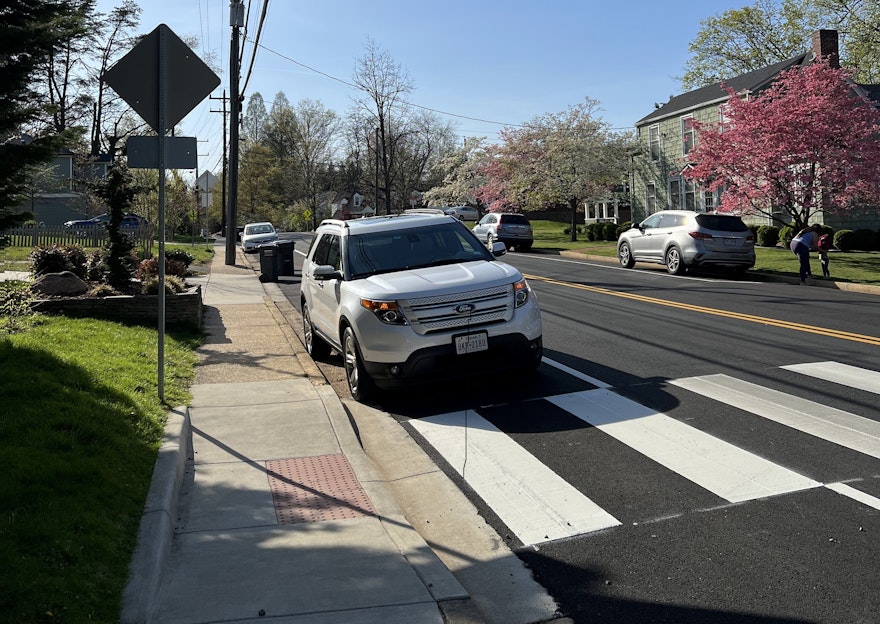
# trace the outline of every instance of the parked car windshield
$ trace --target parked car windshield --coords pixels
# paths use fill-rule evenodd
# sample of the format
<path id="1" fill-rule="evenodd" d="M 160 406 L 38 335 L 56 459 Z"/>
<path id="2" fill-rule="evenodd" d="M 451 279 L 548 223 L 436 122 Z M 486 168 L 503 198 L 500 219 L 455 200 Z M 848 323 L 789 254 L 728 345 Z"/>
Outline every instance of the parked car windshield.
<path id="1" fill-rule="evenodd" d="M 247 226 L 245 233 L 246 235 L 261 234 L 265 234 L 274 232 L 273 226 L 269 224 L 261 224 L 259 225 Z"/>
<path id="2" fill-rule="evenodd" d="M 504 224 L 521 225 L 529 225 L 529 221 L 524 215 L 514 214 L 506 214 L 501 216 L 501 220 Z"/>
<path id="3" fill-rule="evenodd" d="M 711 230 L 720 231 L 739 232 L 748 231 L 748 228 L 742 220 L 736 216 L 730 216 L 703 214 L 698 214 L 696 217 L 697 223 L 702 227 Z"/>
<path id="4" fill-rule="evenodd" d="M 352 278 L 356 279 L 379 273 L 385 273 L 415 268 L 481 260 L 490 261 L 495 259 L 482 243 L 470 234 L 465 227 L 453 222 L 445 222 L 440 224 L 410 229 L 354 234 L 348 237 L 347 248 L 348 267 Z"/>

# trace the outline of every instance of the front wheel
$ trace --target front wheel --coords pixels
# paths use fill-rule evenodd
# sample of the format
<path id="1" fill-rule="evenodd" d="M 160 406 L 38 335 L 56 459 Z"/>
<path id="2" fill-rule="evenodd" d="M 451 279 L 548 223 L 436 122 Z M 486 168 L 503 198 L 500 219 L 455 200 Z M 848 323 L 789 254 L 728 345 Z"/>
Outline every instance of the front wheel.
<path id="1" fill-rule="evenodd" d="M 618 248 L 618 256 L 620 264 L 625 268 L 631 268 L 636 264 L 631 251 L 629 244 L 623 241 Z"/>
<path id="2" fill-rule="evenodd" d="M 344 332 L 342 342 L 344 362 L 346 377 L 352 398 L 359 402 L 363 402 L 373 394 L 375 390 L 374 384 L 364 368 L 355 336 L 351 327 L 347 327 Z"/>
<path id="3" fill-rule="evenodd" d="M 665 263 L 668 272 L 673 275 L 680 275 L 685 272 L 686 268 L 681 256 L 681 252 L 678 247 L 672 246 L 667 251 L 665 257 Z"/>

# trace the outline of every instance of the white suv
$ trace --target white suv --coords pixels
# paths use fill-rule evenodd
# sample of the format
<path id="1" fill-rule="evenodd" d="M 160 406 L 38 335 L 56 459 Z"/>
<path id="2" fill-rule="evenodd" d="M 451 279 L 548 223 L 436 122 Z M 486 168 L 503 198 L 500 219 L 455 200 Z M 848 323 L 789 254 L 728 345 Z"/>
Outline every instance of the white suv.
<path id="1" fill-rule="evenodd" d="M 500 242 L 491 251 L 464 225 L 451 216 L 417 213 L 348 220 L 324 220 L 318 228 L 302 268 L 301 303 L 306 348 L 314 358 L 326 356 L 332 347 L 343 355 L 348 383 L 353 398 L 362 402 L 377 387 L 385 389 L 416 381 L 434 381 L 480 371 L 493 371 L 508 368 L 531 370 L 539 365 L 542 355 L 542 322 L 537 299 L 519 270 L 495 259 L 505 251 Z"/>

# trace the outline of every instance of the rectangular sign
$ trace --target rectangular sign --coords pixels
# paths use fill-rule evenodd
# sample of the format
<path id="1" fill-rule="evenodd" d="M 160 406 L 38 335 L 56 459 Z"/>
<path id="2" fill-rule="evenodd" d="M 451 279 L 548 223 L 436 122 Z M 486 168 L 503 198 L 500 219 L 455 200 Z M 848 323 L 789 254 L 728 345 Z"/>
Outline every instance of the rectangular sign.
<path id="1" fill-rule="evenodd" d="M 126 152 L 129 168 L 159 169 L 159 155 L 158 136 L 132 136 L 126 140 Z M 197 169 L 197 143 L 195 137 L 165 137 L 165 169 Z"/>

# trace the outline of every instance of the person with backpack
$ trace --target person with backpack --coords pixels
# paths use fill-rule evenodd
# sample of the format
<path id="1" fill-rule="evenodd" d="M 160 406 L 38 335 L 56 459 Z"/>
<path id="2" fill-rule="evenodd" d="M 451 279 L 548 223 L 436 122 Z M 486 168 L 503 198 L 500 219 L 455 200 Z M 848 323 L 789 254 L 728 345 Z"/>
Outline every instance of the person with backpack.
<path id="1" fill-rule="evenodd" d="M 824 233 L 819 236 L 817 244 L 819 257 L 824 277 L 830 277 L 829 262 L 828 252 L 832 246 L 832 235 L 829 233 Z"/>
<path id="2" fill-rule="evenodd" d="M 807 277 L 811 277 L 810 258 L 810 252 L 818 249 L 818 236 L 819 224 L 815 224 L 805 227 L 793 238 L 790 245 L 790 249 L 798 258 L 800 262 L 799 272 L 801 285 L 805 285 Z"/>

